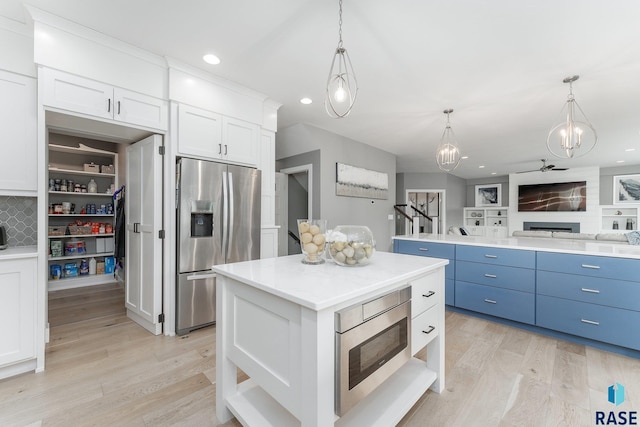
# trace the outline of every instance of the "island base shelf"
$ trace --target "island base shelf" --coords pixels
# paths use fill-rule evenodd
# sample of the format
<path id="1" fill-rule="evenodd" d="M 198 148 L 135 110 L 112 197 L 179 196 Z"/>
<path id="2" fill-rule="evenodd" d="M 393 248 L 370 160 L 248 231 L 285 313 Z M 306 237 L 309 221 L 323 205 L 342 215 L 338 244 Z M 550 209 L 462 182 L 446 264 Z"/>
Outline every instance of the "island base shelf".
<path id="1" fill-rule="evenodd" d="M 353 425 L 365 425 L 371 427 L 385 427 L 398 424 L 418 400 L 431 386 L 437 380 L 437 373 L 426 367 L 426 362 L 416 358 L 412 358 L 393 375 L 342 417 L 336 417 L 334 427 L 343 427 Z M 227 406 L 239 422 L 244 426 L 301 427 L 300 421 L 284 408 L 259 386 L 250 379 L 238 384 L 237 393 L 230 397 L 226 401 Z"/>

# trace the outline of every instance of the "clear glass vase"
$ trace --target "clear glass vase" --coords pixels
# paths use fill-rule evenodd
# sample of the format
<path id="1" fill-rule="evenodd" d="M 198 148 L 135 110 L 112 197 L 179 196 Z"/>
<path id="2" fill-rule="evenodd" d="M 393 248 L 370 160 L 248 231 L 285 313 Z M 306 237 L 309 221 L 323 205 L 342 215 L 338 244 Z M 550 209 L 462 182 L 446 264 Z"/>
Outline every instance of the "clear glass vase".
<path id="1" fill-rule="evenodd" d="M 326 235 L 326 227 L 327 221 L 320 219 L 297 219 L 298 231 L 301 248 L 303 255 L 302 263 L 307 264 L 321 264 L 325 262 L 323 255 L 325 249 Z"/>
<path id="2" fill-rule="evenodd" d="M 334 262 L 342 266 L 363 266 L 369 263 L 375 252 L 375 241 L 371 231 L 367 226 L 346 225 L 335 227 L 327 237 L 329 253 Z"/>

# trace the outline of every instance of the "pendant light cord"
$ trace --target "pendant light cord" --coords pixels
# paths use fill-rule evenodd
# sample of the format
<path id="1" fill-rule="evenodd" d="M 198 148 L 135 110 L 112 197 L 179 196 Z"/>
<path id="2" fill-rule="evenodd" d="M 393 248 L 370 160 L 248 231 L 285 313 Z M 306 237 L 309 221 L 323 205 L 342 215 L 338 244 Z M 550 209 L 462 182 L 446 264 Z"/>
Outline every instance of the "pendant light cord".
<path id="1" fill-rule="evenodd" d="M 342 0 L 339 0 L 339 41 L 338 46 L 340 49 L 343 45 L 342 36 Z"/>

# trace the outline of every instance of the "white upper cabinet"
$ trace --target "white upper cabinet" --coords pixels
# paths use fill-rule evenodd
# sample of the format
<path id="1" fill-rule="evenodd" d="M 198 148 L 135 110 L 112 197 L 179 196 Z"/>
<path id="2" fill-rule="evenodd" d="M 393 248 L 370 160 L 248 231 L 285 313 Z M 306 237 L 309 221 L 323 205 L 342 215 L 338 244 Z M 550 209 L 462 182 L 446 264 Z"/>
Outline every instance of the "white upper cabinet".
<path id="1" fill-rule="evenodd" d="M 183 104 L 179 104 L 178 109 L 178 154 L 195 156 L 213 160 L 220 160 L 226 162 L 252 166 L 256 166 L 258 162 L 258 149 L 259 129 L 258 125 L 224 116 L 220 114 Z"/>
<path id="2" fill-rule="evenodd" d="M 258 160 L 259 126 L 248 122 L 227 117 L 223 117 L 222 147 L 221 158 L 230 162 L 239 163 L 250 165 L 257 165 Z"/>
<path id="3" fill-rule="evenodd" d="M 12 73 L 0 71 L 0 124 L 2 128 L 3 140 L 0 144 L 5 161 L 0 171 L 0 194 L 14 195 L 25 194 L 34 194 L 37 190 L 37 150 L 36 85 L 35 79 Z"/>
<path id="4" fill-rule="evenodd" d="M 164 130 L 168 129 L 168 105 L 167 101 L 81 77 L 42 67 L 41 74 L 44 89 L 43 104 L 48 106 L 92 116 L 155 129 Z"/>
<path id="5" fill-rule="evenodd" d="M 178 105 L 178 153 L 184 155 L 190 155 L 213 159 L 219 158 L 222 152 L 222 116 L 216 113 L 183 104 Z"/>

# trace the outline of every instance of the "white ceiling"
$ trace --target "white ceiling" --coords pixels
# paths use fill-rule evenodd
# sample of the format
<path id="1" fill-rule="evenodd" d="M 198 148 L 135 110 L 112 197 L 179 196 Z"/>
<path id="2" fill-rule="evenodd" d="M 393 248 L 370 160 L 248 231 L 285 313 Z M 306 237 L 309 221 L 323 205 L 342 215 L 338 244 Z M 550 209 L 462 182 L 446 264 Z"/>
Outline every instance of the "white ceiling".
<path id="1" fill-rule="evenodd" d="M 263 93 L 284 104 L 279 111 L 279 129 L 298 123 L 311 124 L 396 154 L 398 172 L 438 172 L 434 154 L 445 126 L 444 108 L 454 108 L 451 123 L 463 155 L 470 156 L 452 173 L 467 180 L 539 168 L 539 159 L 550 157 L 546 149 L 547 132 L 559 119 L 569 88 L 561 82 L 564 77 L 579 73 L 580 79 L 573 85 L 576 99 L 599 133 L 599 143 L 586 157 L 571 160 L 551 159 L 557 167 L 600 166 L 640 165 L 640 3 L 636 0 L 548 0 L 526 1 L 502 0 L 343 0 L 343 41 L 352 59 L 359 84 L 358 100 L 349 118 L 331 120 L 324 111 L 323 96 L 329 68 L 338 38 L 338 0 L 54 0 L 24 0 L 27 3 L 155 53 L 170 56 Z M 21 0 L 1 0 L 0 15 L 26 22 Z M 206 52 L 216 53 L 223 62 L 217 66 L 206 65 L 200 57 Z M 306 107 L 297 101 L 306 95 L 315 101 Z M 634 152 L 625 152 L 625 148 L 639 148 Z"/>

